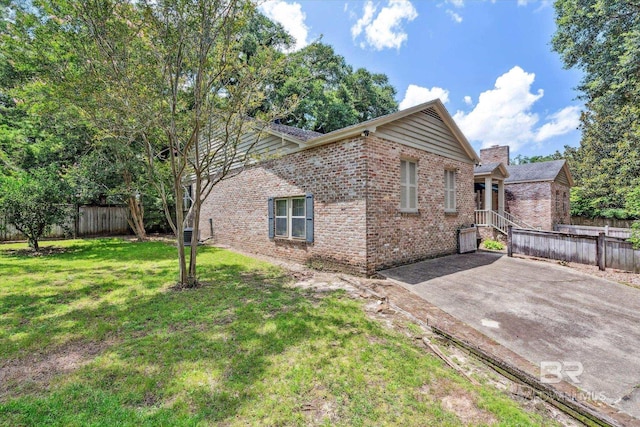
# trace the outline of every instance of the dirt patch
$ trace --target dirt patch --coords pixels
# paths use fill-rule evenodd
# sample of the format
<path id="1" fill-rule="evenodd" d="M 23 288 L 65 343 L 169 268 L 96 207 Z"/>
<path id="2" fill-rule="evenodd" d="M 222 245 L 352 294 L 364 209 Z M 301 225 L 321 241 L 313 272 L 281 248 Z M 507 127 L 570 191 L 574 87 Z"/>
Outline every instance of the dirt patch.
<path id="1" fill-rule="evenodd" d="M 6 361 L 0 368 L 0 401 L 32 389 L 47 389 L 51 380 L 56 375 L 72 372 L 89 363 L 106 348 L 112 346 L 113 342 L 109 340 L 98 342 L 70 343 L 45 354 L 35 353 L 25 357 Z"/>
<path id="2" fill-rule="evenodd" d="M 335 399 L 322 387 L 315 387 L 309 394 L 307 403 L 302 405 L 299 410 L 304 414 L 307 421 L 307 425 L 326 425 L 327 422 L 331 423 L 337 420 Z"/>
<path id="3" fill-rule="evenodd" d="M 55 255 L 66 253 L 71 249 L 66 248 L 51 246 L 53 247 L 44 247 L 36 252 L 33 248 L 17 249 L 12 249 L 2 250 L 3 253 L 9 256 L 28 257 L 37 257 Z"/>
<path id="4" fill-rule="evenodd" d="M 477 425 L 481 424 L 486 425 L 494 425 L 497 421 L 493 415 L 478 408 L 472 398 L 467 394 L 458 394 L 445 396 L 441 401 L 442 403 L 442 407 L 448 411 L 455 413 L 462 423 L 469 425 Z"/>

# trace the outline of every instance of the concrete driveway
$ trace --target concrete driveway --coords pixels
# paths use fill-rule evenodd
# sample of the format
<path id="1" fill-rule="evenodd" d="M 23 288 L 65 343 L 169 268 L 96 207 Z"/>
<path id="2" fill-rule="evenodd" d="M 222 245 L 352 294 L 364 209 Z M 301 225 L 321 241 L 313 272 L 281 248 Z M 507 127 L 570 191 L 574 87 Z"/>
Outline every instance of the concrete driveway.
<path id="1" fill-rule="evenodd" d="M 383 271 L 383 275 L 400 283 L 404 287 L 523 357 L 536 365 L 544 364 L 550 374 L 549 379 L 560 376 L 586 392 L 587 397 L 601 400 L 640 419 L 640 290 L 577 272 L 565 267 L 544 262 L 512 258 L 492 253 L 476 253 L 439 258 Z"/>

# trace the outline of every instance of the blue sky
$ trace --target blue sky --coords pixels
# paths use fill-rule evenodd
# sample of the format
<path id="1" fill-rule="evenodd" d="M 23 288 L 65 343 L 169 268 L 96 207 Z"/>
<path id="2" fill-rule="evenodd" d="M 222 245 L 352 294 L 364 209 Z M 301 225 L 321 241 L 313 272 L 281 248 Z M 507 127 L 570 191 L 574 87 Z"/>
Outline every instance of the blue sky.
<path id="1" fill-rule="evenodd" d="M 582 76 L 578 71 L 563 69 L 559 55 L 551 51 L 550 41 L 555 29 L 553 5 L 548 1 L 522 0 L 475 1 L 463 0 L 443 0 L 437 1 L 415 0 L 346 1 L 334 0 L 269 0 L 259 6 L 266 15 L 282 24 L 297 39 L 297 49 L 321 37 L 354 67 L 364 67 L 373 72 L 385 73 L 397 91 L 397 99 L 402 109 L 439 96 L 476 150 L 496 144 L 510 144 L 512 155 L 543 155 L 563 150 L 564 145 L 578 146 L 580 141 L 579 114 L 583 104 L 576 99 L 577 93 L 574 89 Z"/>

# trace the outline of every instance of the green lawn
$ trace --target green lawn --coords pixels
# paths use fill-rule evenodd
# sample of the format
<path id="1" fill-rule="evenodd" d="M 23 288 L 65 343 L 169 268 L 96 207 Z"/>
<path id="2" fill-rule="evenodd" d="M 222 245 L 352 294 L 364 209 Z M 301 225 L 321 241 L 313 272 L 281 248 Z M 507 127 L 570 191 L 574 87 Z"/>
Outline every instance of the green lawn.
<path id="1" fill-rule="evenodd" d="M 197 289 L 178 291 L 169 289 L 177 276 L 175 247 L 161 242 L 137 243 L 115 239 L 46 242 L 65 250 L 38 257 L 14 251 L 26 245 L 0 245 L 0 379 L 0 425 L 372 425 L 461 425 L 461 418 L 446 410 L 446 399 L 465 397 L 482 416 L 467 423 L 496 422 L 501 425 L 537 425 L 549 422 L 520 409 L 516 403 L 494 388 L 473 386 L 408 339 L 366 316 L 362 304 L 337 291 L 321 299 L 309 292 L 284 286 L 290 281 L 283 271 L 266 263 L 213 247 L 199 248 L 200 278 L 205 285 Z"/>

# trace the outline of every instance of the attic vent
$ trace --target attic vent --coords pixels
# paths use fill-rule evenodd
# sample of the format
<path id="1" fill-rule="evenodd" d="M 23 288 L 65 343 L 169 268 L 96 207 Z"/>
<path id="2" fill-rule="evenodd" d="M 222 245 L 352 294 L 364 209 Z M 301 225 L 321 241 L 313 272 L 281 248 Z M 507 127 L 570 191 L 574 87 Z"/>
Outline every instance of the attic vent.
<path id="1" fill-rule="evenodd" d="M 442 119 L 435 110 L 436 109 L 430 108 L 427 109 L 422 111 L 425 114 L 442 122 L 443 121 Z"/>

